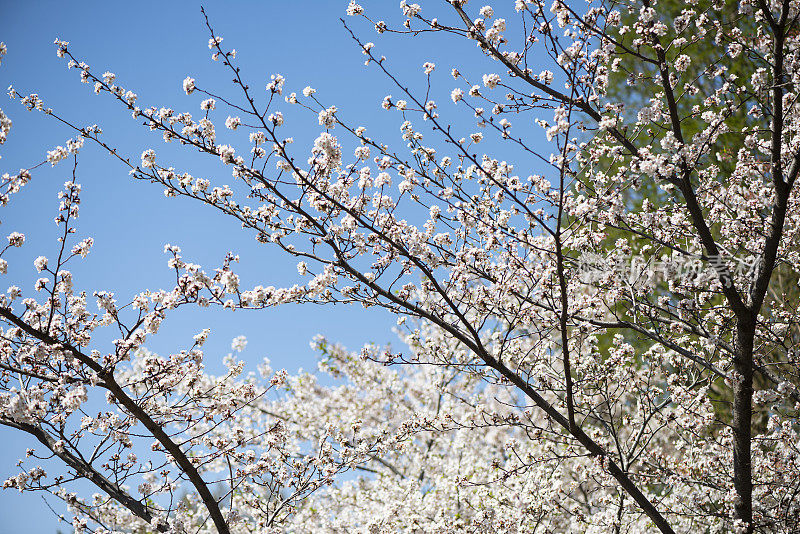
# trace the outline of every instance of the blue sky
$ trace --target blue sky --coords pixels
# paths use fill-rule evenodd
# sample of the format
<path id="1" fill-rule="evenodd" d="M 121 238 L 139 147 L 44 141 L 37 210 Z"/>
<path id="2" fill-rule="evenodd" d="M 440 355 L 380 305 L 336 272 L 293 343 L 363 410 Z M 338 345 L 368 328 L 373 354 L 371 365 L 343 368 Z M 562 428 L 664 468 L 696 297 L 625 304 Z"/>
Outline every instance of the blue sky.
<path id="1" fill-rule="evenodd" d="M 52 109 L 82 125 L 101 124 L 109 141 L 136 159 L 144 148 L 164 149 L 159 136 L 152 135 L 109 99 L 95 96 L 55 54 L 54 38 L 70 41 L 70 49 L 99 72 L 116 72 L 118 83 L 138 93 L 140 106 L 156 105 L 199 113 L 200 96 L 184 96 L 180 83 L 189 74 L 202 86 L 232 92 L 228 74 L 209 58 L 208 36 L 197 2 L 15 2 L 0 0 L 0 38 L 10 49 L 0 68 L 0 85 L 4 90 L 11 82 L 19 93 L 37 92 Z M 180 244 L 186 259 L 214 269 L 229 250 L 239 253 L 244 284 L 282 285 L 297 282 L 296 262 L 267 247 L 256 247 L 253 237 L 210 209 L 182 199 L 165 199 L 159 187 L 131 180 L 124 169 L 90 146 L 79 157 L 79 180 L 84 187 L 77 235 L 95 238 L 93 251 L 77 270 L 77 284 L 88 291 L 113 290 L 122 302 L 140 290 L 170 287 L 171 277 L 163 250 L 164 243 Z M 398 90 L 374 68 L 364 68 L 362 55 L 340 23 L 347 1 L 208 2 L 206 9 L 217 32 L 225 38 L 225 45 L 236 48 L 244 76 L 255 90 L 262 90 L 273 72 L 286 76 L 288 93 L 312 84 L 322 102 L 338 106 L 340 114 L 368 127 L 370 134 L 397 143 L 401 119 L 379 108 L 383 96 Z M 354 349 L 368 342 L 394 342 L 393 319 L 379 310 L 344 307 L 287 307 L 259 312 L 181 311 L 170 316 L 148 347 L 157 352 L 180 350 L 203 327 L 213 328 L 207 348 L 207 361 L 218 361 L 230 351 L 231 338 L 245 334 L 250 341 L 244 355 L 253 370 L 263 357 L 270 357 L 274 368 L 314 369 L 315 357 L 307 343 L 319 332 Z M 0 284 L 19 285 L 29 292 L 36 275 L 31 262 L 38 255 L 52 256 L 56 250 L 56 228 L 52 221 L 58 205 L 57 194 L 72 169 L 66 161 L 52 169 L 48 165 L 35 172 L 32 182 L 0 211 L 0 233 L 23 232 L 28 237 L 25 247 L 7 258 L 11 267 Z M 365 41 L 374 41 L 394 71 L 414 87 L 424 87 L 423 61 L 436 60 L 435 88 L 442 115 L 455 111 L 447 97 L 454 84 L 449 72 L 465 54 L 478 59 L 469 65 L 478 70 L 484 62 L 471 43 L 441 36 L 410 38 L 377 35 L 364 20 L 347 20 Z M 2 96 L 0 106 L 15 122 L 8 141 L 0 150 L 0 172 L 11 172 L 42 160 L 44 153 L 73 135 L 43 115 L 29 112 Z M 0 533 L 55 533 L 56 520 L 38 496 L 20 495 L 13 491 L 0 492 Z M 14 472 L 12 462 L 34 443 L 0 426 L 0 481 Z M 230 173 L 185 150 L 172 161 L 194 173 Z M 393 1 L 364 3 L 370 13 L 391 22 L 401 20 L 398 3 Z M 307 121 L 308 131 L 298 127 L 298 141 L 318 135 L 316 120 Z"/>

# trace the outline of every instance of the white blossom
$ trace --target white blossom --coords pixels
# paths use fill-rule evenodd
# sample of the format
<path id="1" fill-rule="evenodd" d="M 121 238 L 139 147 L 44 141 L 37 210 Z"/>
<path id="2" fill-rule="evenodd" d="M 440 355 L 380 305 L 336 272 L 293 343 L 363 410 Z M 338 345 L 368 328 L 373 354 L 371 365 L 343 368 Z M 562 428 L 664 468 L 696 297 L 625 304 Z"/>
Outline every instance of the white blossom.
<path id="1" fill-rule="evenodd" d="M 483 74 L 483 82 L 484 86 L 490 89 L 495 88 L 499 84 L 501 80 L 499 75 L 495 74 Z"/>
<path id="2" fill-rule="evenodd" d="M 184 92 L 188 95 L 192 93 L 195 89 L 195 79 L 191 77 L 188 76 L 184 79 L 183 84 L 183 88 Z"/>

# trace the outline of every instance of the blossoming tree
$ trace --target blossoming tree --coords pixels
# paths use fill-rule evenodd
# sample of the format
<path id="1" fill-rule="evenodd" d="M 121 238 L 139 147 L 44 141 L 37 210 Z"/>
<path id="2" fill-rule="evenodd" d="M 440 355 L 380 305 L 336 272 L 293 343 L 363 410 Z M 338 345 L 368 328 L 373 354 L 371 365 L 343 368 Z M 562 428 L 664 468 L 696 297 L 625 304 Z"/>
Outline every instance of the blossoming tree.
<path id="1" fill-rule="evenodd" d="M 113 532 L 794 532 L 800 526 L 798 424 L 798 210 L 795 182 L 800 169 L 800 139 L 795 84 L 800 43 L 796 1 L 689 1 L 682 7 L 590 0 L 584 4 L 519 0 L 501 10 L 453 0 L 428 7 L 401 1 L 402 18 L 395 23 L 375 20 L 355 1 L 348 5 L 345 25 L 369 67 L 383 72 L 401 98 L 385 97 L 383 107 L 400 119 L 403 144 L 375 139 L 308 86 L 297 94 L 279 74 L 257 89 L 244 82 L 235 57 L 209 23 L 209 49 L 240 91 L 236 102 L 189 75 L 182 85 L 187 96 L 202 95 L 201 115 L 137 105 L 137 95 L 108 72 L 99 75 L 62 40 L 56 50 L 92 89 L 171 142 L 221 162 L 235 179 L 196 177 L 161 160 L 155 147 L 133 159 L 106 141 L 99 126 L 84 127 L 37 97 L 10 90 L 11 97 L 74 130 L 74 139 L 46 154 L 48 162 L 74 161 L 85 145 L 95 145 L 128 169 L 133 178 L 162 184 L 166 196 L 191 198 L 236 220 L 264 246 L 279 248 L 307 281 L 291 287 L 242 286 L 233 253 L 214 271 L 189 262 L 177 246 L 167 245 L 175 287 L 143 292 L 125 304 L 98 290 L 96 312 L 85 293 L 76 293 L 68 266 L 89 252 L 93 240 L 73 238 L 81 193 L 76 179 L 65 184 L 57 219 L 60 230 L 58 257 L 35 260 L 40 276 L 31 295 L 14 285 L 1 298 L 0 423 L 31 434 L 42 444 L 4 485 L 26 491 L 48 490 L 68 503 L 76 531 Z M 243 374 L 244 363 L 231 356 L 221 377 L 203 370 L 205 330 L 167 356 L 152 353 L 145 343 L 169 313 L 184 306 L 261 309 L 289 303 L 350 303 L 392 311 L 406 349 L 399 352 L 370 345 L 357 354 L 319 338 L 320 368 L 334 384 L 261 367 L 261 374 Z M 495 68 L 471 79 L 468 57 L 452 70 L 452 110 L 464 110 L 475 126 L 465 133 L 431 97 L 446 77 L 431 61 L 421 66 L 428 92 L 417 93 L 393 72 L 379 45 L 362 40 L 364 20 L 379 33 L 470 39 Z M 282 132 L 310 111 L 316 139 L 307 149 Z M 32 177 L 26 170 L 2 178 L 4 204 Z M 12 232 L 0 261 L 2 271 L 26 238 Z M 70 489 L 78 478 L 92 483 L 99 493 L 84 496 Z M 49 455 L 62 462 L 62 473 L 47 473 L 38 463 Z M 112 346 L 102 346 L 95 333 L 105 328 L 119 333 Z M 240 140 L 222 144 L 216 135 L 223 122 Z M 635 99 L 608 88 L 627 79 Z M 495 150 L 519 156 L 521 164 L 491 154 Z M 1 114 L 3 141 L 12 124 Z"/>

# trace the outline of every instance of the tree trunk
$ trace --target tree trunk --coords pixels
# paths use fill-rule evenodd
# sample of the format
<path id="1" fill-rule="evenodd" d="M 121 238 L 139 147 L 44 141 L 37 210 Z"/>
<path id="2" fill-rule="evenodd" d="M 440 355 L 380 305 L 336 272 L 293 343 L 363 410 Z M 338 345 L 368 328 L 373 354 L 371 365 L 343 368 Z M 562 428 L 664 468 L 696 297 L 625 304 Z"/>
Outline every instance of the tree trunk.
<path id="1" fill-rule="evenodd" d="M 734 485 L 737 497 L 734 507 L 734 518 L 746 524 L 746 534 L 753 533 L 752 487 L 753 489 L 751 455 L 753 376 L 753 354 L 755 327 L 755 318 L 751 315 L 738 319 L 736 329 L 734 368 L 735 372 L 733 388 L 733 418 L 732 422 L 734 437 L 733 459 L 734 465 Z"/>

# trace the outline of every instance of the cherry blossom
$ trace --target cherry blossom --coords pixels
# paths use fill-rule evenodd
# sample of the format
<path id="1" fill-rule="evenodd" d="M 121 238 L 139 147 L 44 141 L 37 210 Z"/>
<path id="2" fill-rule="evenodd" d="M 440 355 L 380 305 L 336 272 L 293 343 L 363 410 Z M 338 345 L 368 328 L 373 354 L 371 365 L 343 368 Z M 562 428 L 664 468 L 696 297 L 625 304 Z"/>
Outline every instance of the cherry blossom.
<path id="1" fill-rule="evenodd" d="M 47 491 L 64 501 L 76 531 L 117 532 L 793 532 L 800 516 L 796 476 L 800 468 L 798 338 L 800 115 L 795 86 L 800 73 L 798 6 L 792 3 L 627 4 L 515 1 L 513 6 L 474 6 L 464 0 L 421 5 L 402 1 L 395 21 L 373 20 L 370 9 L 349 1 L 345 29 L 368 68 L 384 75 L 388 89 L 374 100 L 397 125 L 394 138 L 375 139 L 366 116 L 356 121 L 306 82 L 272 74 L 253 90 L 208 18 L 209 48 L 224 74 L 224 92 L 211 80 L 184 79 L 184 94 L 203 93 L 200 118 L 156 104 L 147 107 L 109 71 L 92 69 L 67 42 L 56 40 L 56 52 L 95 95 L 210 166 L 200 178 L 177 168 L 161 150 L 110 146 L 97 127 L 83 127 L 65 110 L 50 110 L 37 94 L 8 93 L 30 111 L 42 112 L 77 137 L 43 153 L 40 164 L 72 161 L 75 176 L 82 146 L 93 145 L 125 168 L 134 180 L 157 183 L 165 194 L 212 207 L 236 222 L 260 246 L 281 251 L 298 282 L 280 288 L 268 279 L 251 282 L 237 271 L 240 257 L 232 251 L 216 265 L 202 266 L 171 243 L 163 248 L 175 284 L 126 297 L 105 287 L 79 293 L 71 265 L 87 257 L 94 240 L 76 225 L 82 188 L 69 180 L 58 197 L 58 253 L 34 251 L 35 284 L 12 284 L 0 297 L 0 423 L 34 436 L 42 444 L 3 485 L 21 491 Z M 250 313 L 287 304 L 378 307 L 396 316 L 399 345 L 347 349 L 321 337 L 311 342 L 320 362 L 314 374 L 274 370 L 268 360 L 251 371 L 247 337 L 235 337 L 226 356 L 205 353 L 212 330 L 200 324 L 184 345 L 158 355 L 147 344 L 176 308 L 218 308 L 219 313 Z M 454 57 L 453 86 L 439 88 L 432 57 L 400 76 L 380 41 L 391 35 L 468 40 L 476 57 Z M 0 272 L 9 273 L 26 239 L 15 230 L 0 253 Z M 32 167 L 2 178 L 4 205 L 30 178 Z M 219 358 L 225 370 L 215 376 L 205 370 L 208 358 Z M 101 493 L 87 495 L 72 479 L 85 479 Z M 60 461 L 60 472 L 38 465 L 48 458 Z M 0 112 L 3 140 L 11 125 Z M 218 136 L 216 115 L 227 118 Z M 232 78 L 239 100 L 228 96 Z"/>

